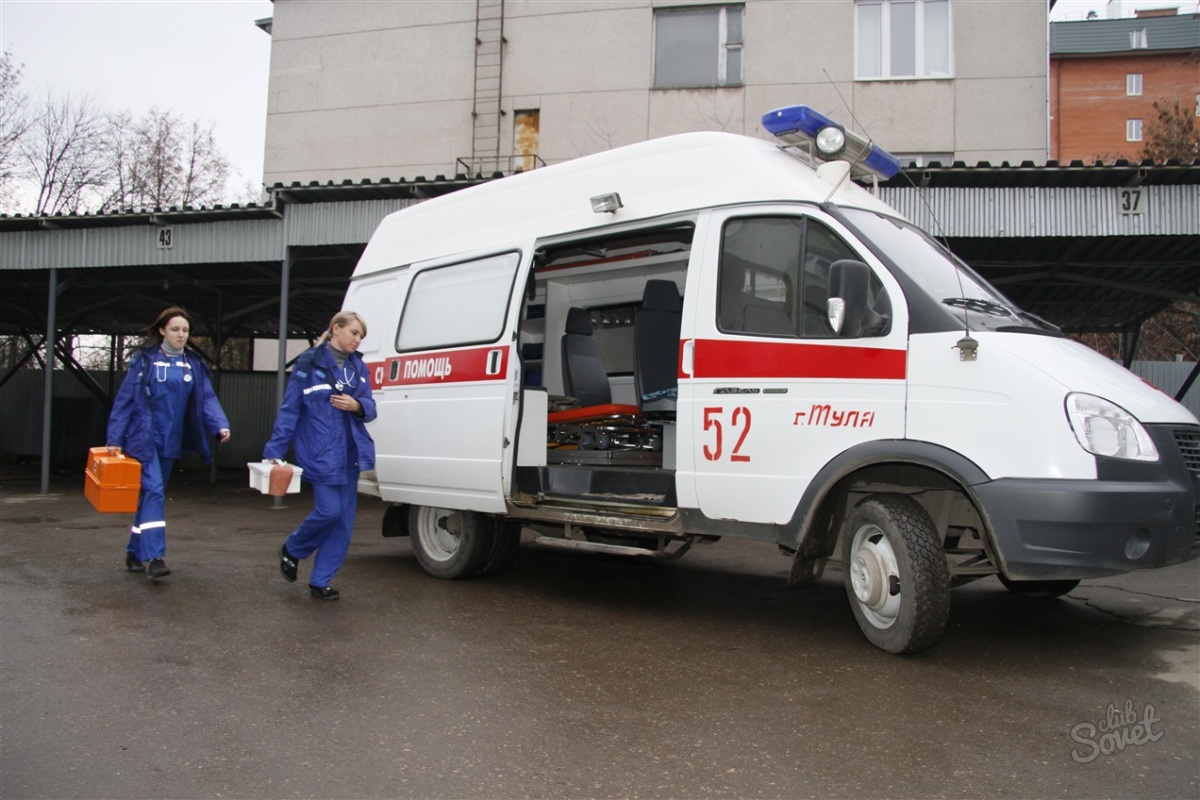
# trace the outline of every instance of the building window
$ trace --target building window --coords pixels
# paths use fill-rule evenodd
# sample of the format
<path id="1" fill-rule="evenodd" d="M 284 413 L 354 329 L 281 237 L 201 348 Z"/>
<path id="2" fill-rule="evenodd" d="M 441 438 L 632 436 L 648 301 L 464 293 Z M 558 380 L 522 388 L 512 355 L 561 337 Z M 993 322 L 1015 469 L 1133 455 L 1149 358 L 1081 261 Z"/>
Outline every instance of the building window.
<path id="1" fill-rule="evenodd" d="M 856 4 L 856 79 L 932 77 L 945 78 L 952 75 L 950 4 L 948 0 L 859 0 Z"/>
<path id="2" fill-rule="evenodd" d="M 742 85 L 742 6 L 711 6 L 702 8 L 660 9 L 655 11 L 655 88 L 688 88 Z"/>
<path id="3" fill-rule="evenodd" d="M 1142 127 L 1143 123 L 1142 119 L 1128 119 L 1126 122 L 1126 140 L 1131 142 L 1138 141 L 1142 141 Z"/>
<path id="4" fill-rule="evenodd" d="M 1130 49 L 1144 49 L 1148 48 L 1147 30 L 1145 28 L 1130 31 Z"/>
<path id="5" fill-rule="evenodd" d="M 1143 93 L 1143 75 L 1139 73 L 1131 73 L 1127 75 L 1127 96 L 1141 96 Z"/>

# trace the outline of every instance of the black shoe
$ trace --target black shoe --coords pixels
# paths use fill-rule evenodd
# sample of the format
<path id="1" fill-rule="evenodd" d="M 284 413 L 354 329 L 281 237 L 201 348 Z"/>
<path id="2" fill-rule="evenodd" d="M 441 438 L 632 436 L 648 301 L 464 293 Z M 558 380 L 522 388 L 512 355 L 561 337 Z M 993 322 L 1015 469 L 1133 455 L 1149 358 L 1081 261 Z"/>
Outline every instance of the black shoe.
<path id="1" fill-rule="evenodd" d="M 149 577 L 154 578 L 160 578 L 171 574 L 171 570 L 165 563 L 163 559 L 159 558 L 150 560 L 148 572 Z"/>
<path id="2" fill-rule="evenodd" d="M 290 582 L 295 582 L 297 578 L 298 562 L 287 550 L 286 545 L 282 545 L 279 551 L 279 564 L 280 570 L 284 578 Z"/>
<path id="3" fill-rule="evenodd" d="M 126 552 L 125 565 L 128 572 L 139 573 L 145 572 L 145 566 L 143 562 L 139 560 L 131 553 Z"/>
<path id="4" fill-rule="evenodd" d="M 326 600 L 336 600 L 340 597 L 339 592 L 331 587 L 320 587 L 309 585 L 310 592 L 313 597 Z"/>

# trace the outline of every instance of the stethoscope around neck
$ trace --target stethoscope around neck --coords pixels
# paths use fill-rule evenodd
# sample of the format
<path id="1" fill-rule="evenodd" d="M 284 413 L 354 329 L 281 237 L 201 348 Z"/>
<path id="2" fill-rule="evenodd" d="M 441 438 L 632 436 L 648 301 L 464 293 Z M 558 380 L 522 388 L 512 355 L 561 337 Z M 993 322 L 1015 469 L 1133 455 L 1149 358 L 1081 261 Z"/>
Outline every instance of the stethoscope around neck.
<path id="1" fill-rule="evenodd" d="M 334 388 L 339 392 L 354 388 L 357 383 L 357 377 L 353 369 L 349 367 L 341 367 L 342 378 L 335 378 Z"/>
<path id="2" fill-rule="evenodd" d="M 189 382 L 193 380 L 191 365 L 182 351 L 177 355 L 170 355 L 164 351 L 160 344 L 159 351 L 159 359 L 154 361 L 156 382 L 161 383 L 167 382 L 167 369 L 172 366 L 177 366 L 184 369 L 183 382 Z"/>
<path id="3" fill-rule="evenodd" d="M 336 391 L 340 392 L 352 389 L 358 384 L 358 378 L 354 366 L 350 359 L 349 354 L 347 354 L 345 363 L 340 368 L 336 366 L 336 359 L 330 354 L 328 354 L 330 359 L 334 364 L 330 371 L 334 378 L 334 387 Z M 341 378 L 337 377 L 340 371 Z"/>

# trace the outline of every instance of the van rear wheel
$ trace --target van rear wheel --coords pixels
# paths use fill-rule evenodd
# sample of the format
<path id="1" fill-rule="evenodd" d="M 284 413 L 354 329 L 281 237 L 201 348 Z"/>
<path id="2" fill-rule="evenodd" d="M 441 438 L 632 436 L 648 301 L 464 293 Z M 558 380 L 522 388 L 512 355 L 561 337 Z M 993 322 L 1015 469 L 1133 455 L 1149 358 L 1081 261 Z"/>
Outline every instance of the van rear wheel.
<path id="1" fill-rule="evenodd" d="M 845 584 L 854 615 L 863 633 L 876 646 L 893 654 L 914 653 L 930 648 L 941 639 L 948 621 L 950 594 L 949 572 L 937 530 L 925 509 L 909 496 L 897 494 L 879 494 L 866 497 L 851 510 L 843 528 Z"/>
<path id="2" fill-rule="evenodd" d="M 489 517 L 475 512 L 412 505 L 408 522 L 412 549 L 422 569 L 437 578 L 456 579 L 471 577 L 479 573 L 486 565 L 493 551 L 495 535 L 493 522 Z"/>

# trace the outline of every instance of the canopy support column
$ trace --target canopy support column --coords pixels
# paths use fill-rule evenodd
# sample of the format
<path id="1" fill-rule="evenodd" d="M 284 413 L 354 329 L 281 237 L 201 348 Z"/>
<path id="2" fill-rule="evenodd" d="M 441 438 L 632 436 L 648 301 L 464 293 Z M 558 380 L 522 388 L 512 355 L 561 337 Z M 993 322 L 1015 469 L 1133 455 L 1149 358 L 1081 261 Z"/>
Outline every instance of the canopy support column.
<path id="1" fill-rule="evenodd" d="M 53 379 L 55 356 L 57 300 L 58 291 L 57 268 L 51 267 L 49 271 L 48 284 L 47 319 L 45 340 L 46 346 L 46 356 L 44 364 L 44 391 L 41 457 L 41 473 L 40 492 L 44 495 L 49 493 L 49 488 L 51 461 L 51 438 L 53 387 Z"/>

